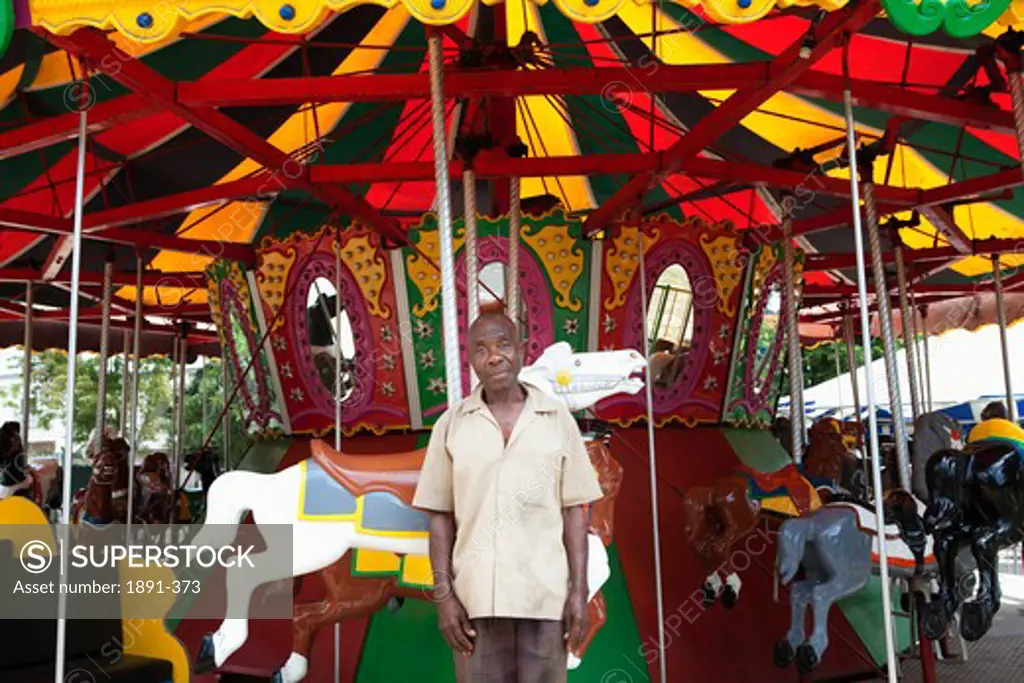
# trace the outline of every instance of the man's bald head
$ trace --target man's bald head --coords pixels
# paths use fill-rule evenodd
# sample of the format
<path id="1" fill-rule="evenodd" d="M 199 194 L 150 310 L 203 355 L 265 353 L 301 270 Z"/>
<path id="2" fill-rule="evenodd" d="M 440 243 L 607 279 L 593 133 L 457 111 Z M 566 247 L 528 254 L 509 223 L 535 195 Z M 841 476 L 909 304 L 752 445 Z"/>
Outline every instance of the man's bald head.
<path id="1" fill-rule="evenodd" d="M 518 375 L 522 365 L 520 343 L 515 325 L 505 314 L 496 312 L 483 313 L 471 326 L 467 335 L 467 346 L 470 356 L 470 362 L 485 389 L 497 390 L 506 389 L 518 381 Z"/>

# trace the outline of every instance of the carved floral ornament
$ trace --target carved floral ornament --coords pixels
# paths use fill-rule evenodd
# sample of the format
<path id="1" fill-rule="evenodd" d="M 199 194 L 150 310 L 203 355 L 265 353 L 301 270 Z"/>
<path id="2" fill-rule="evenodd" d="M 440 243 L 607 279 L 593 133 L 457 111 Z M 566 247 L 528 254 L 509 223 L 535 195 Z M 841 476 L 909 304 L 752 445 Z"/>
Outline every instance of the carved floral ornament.
<path id="1" fill-rule="evenodd" d="M 477 2 L 495 6 L 504 0 L 120 0 L 100 0 L 84 3 L 79 0 L 28 0 L 31 23 L 63 36 L 85 26 L 116 30 L 138 43 L 157 42 L 177 35 L 187 23 L 211 15 L 227 15 L 243 18 L 254 17 L 274 32 L 296 34 L 312 32 L 331 13 L 342 13 L 359 5 L 373 4 L 389 9 L 402 4 L 412 17 L 427 25 L 449 25 L 465 17 Z M 880 0 L 883 9 L 897 27 L 912 35 L 925 35 L 941 27 L 952 36 L 965 37 L 977 34 L 997 20 L 1006 25 L 1012 25 L 1024 11 L 1024 0 Z M 845 6 L 849 0 L 669 0 L 691 9 L 699 7 L 715 22 L 729 24 L 749 23 L 760 19 L 773 10 L 797 6 L 813 6 L 832 12 Z M 617 14 L 626 2 L 647 6 L 653 0 L 529 0 L 540 6 L 552 1 L 564 15 L 576 22 L 593 24 L 602 22 Z M 13 20 L 13 0 L 0 0 L 0 48 L 3 44 L 2 29 Z M 8 14 L 12 15 L 10 22 L 4 22 Z"/>

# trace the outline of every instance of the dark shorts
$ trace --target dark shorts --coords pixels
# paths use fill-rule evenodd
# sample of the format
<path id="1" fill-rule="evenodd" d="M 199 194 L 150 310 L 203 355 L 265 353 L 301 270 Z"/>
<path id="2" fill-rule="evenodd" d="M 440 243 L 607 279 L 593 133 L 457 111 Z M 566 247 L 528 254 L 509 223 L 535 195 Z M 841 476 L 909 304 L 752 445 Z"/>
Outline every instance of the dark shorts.
<path id="1" fill-rule="evenodd" d="M 470 657 L 455 653 L 455 669 L 458 683 L 564 683 L 567 679 L 567 651 L 562 622 L 524 619 L 487 618 L 471 620 L 476 634 L 473 653 Z"/>

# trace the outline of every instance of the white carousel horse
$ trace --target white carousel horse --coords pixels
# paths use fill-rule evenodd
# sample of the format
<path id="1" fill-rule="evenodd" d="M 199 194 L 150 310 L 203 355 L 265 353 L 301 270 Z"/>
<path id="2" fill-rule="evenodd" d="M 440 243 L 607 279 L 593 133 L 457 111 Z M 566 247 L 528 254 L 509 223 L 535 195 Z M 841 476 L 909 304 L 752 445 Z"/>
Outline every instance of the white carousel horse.
<path id="1" fill-rule="evenodd" d="M 244 514 L 251 512 L 256 525 L 290 525 L 292 530 L 292 561 L 289 574 L 274 573 L 283 563 L 261 562 L 253 555 L 255 567 L 268 567 L 261 576 L 229 568 L 227 576 L 227 615 L 216 632 L 206 636 L 196 662 L 196 672 L 222 666 L 248 639 L 248 619 L 230 616 L 246 613 L 252 593 L 262 584 L 320 571 L 335 564 L 351 550 L 381 551 L 403 556 L 424 556 L 428 555 L 427 516 L 410 506 L 422 461 L 422 452 L 380 456 L 345 456 L 314 440 L 312 458 L 271 475 L 234 470 L 216 479 L 209 491 L 205 524 L 193 544 L 223 547 L 231 543 Z M 645 386 L 635 375 L 646 369 L 644 357 L 634 350 L 574 353 L 568 343 L 562 342 L 550 346 L 534 364 L 521 370 L 520 379 L 565 402 L 572 411 L 583 409 L 606 397 L 621 393 L 635 394 Z M 607 553 L 599 535 L 589 534 L 588 579 L 591 599 L 611 575 Z M 328 487 L 331 506 L 350 505 L 348 509 L 331 511 L 351 515 L 351 521 L 319 521 L 310 521 L 307 490 L 315 486 Z M 296 683 L 305 677 L 309 666 L 305 654 L 293 651 L 286 664 L 278 671 L 274 681 Z M 378 518 L 391 515 L 387 534 L 368 531 L 370 510 L 375 505 Z M 263 555 L 274 555 L 273 536 L 266 535 L 268 546 Z M 384 469 L 389 479 L 381 487 Z M 580 663 L 569 658 L 570 667 Z"/>

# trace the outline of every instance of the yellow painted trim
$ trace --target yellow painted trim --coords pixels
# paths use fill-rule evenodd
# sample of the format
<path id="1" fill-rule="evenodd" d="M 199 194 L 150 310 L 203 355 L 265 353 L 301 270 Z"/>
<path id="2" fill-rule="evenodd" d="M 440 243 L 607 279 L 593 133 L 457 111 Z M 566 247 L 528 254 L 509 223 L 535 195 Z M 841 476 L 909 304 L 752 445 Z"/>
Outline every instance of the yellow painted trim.
<path id="1" fill-rule="evenodd" d="M 433 573 L 428 555 L 406 555 L 402 564 L 402 573 L 401 578 L 402 582 L 406 584 L 426 586 L 433 586 Z"/>
<path id="2" fill-rule="evenodd" d="M 396 554 L 391 552 L 374 550 L 358 549 L 358 553 L 356 553 L 356 564 L 355 571 L 362 573 L 398 573 L 402 567 L 402 559 Z"/>

